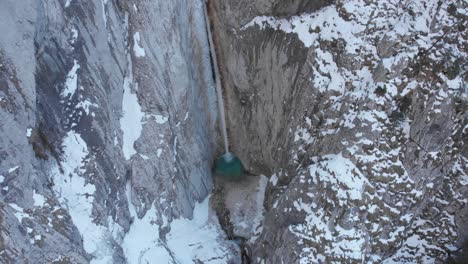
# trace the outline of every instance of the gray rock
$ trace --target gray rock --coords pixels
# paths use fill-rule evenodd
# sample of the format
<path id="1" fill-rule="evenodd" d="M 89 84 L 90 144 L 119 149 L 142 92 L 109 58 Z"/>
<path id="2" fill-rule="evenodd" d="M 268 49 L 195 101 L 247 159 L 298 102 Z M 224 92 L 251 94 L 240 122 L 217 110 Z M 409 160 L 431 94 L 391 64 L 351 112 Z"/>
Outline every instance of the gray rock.
<path id="1" fill-rule="evenodd" d="M 4 0 L 0 5 L 0 164 L 1 209 L 0 263 L 143 263 L 157 250 L 170 261 L 180 261 L 179 250 L 167 237 L 171 237 L 171 223 L 177 219 L 192 218 L 194 207 L 208 196 L 212 187 L 211 168 L 215 138 L 216 106 L 201 2 L 179 1 L 78 1 L 74 0 L 16 1 Z M 193 250 L 193 261 L 201 261 L 205 258 L 226 260 L 238 258 L 238 247 L 232 242 L 227 241 L 217 222 L 211 219 L 205 232 L 212 235 L 206 249 L 199 247 Z M 138 234 L 140 228 L 146 228 L 146 233 Z"/>
<path id="2" fill-rule="evenodd" d="M 466 104 L 466 73 L 450 74 L 449 67 L 466 63 L 466 41 L 460 37 L 466 33 L 462 12 L 466 9 L 461 1 L 443 3 L 415 1 L 403 10 L 384 1 L 354 1 L 327 6 L 319 10 L 293 4 L 276 5 L 277 11 L 268 13 L 266 9 L 274 9 L 274 3 L 263 1 L 247 4 L 227 0 L 210 2 L 226 96 L 227 120 L 231 148 L 240 158 L 249 170 L 257 174 L 272 175 L 266 190 L 265 207 L 266 211 L 262 234 L 252 246 L 252 263 L 401 263 L 445 262 L 449 254 L 461 246 L 466 236 L 466 199 L 467 195 L 466 166 L 466 112 L 459 107 Z M 252 11 L 252 5 L 263 6 L 263 11 Z M 422 17 L 430 13 L 434 16 L 422 23 Z M 443 33 L 434 29 L 449 29 Z"/>

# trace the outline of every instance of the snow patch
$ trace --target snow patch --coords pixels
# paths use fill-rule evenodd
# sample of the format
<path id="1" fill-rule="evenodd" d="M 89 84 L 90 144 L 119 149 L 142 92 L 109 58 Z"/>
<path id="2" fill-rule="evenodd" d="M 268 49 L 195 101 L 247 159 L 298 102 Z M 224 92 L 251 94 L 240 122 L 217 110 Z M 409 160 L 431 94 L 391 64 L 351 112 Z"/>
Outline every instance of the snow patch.
<path id="1" fill-rule="evenodd" d="M 132 195 L 131 186 L 129 181 L 126 188 L 126 192 L 130 213 L 134 219 L 129 231 L 125 236 L 122 245 L 127 261 L 131 264 L 152 263 L 156 260 L 160 263 L 193 263 L 198 261 L 201 263 L 227 263 L 230 256 L 228 252 L 229 248 L 219 243 L 226 239 L 222 236 L 223 232 L 216 218 L 212 217 L 212 213 L 209 207 L 209 196 L 201 203 L 195 205 L 192 219 L 178 219 L 173 221 L 171 225 L 171 230 L 166 236 L 165 242 L 159 238 L 159 225 L 156 224 L 158 219 L 156 210 L 154 204 L 146 213 L 144 217 L 138 218 L 135 207 L 132 202 Z M 167 221 L 163 215 L 161 221 L 167 225 Z"/>
<path id="2" fill-rule="evenodd" d="M 77 89 L 77 83 L 78 79 L 77 72 L 80 67 L 77 60 L 75 58 L 74 63 L 74 64 L 72 68 L 69 72 L 66 78 L 65 87 L 61 94 L 62 97 L 69 97 L 73 96 Z"/>
<path id="3" fill-rule="evenodd" d="M 322 183 L 326 183 L 331 189 L 335 191 L 338 199 L 338 202 L 342 207 L 347 200 L 359 200 L 362 198 L 362 194 L 365 184 L 368 183 L 367 179 L 349 159 L 343 157 L 341 153 L 334 155 L 326 155 L 322 157 L 324 159 L 309 167 L 309 172 L 314 183 L 318 184 Z"/>
<path id="4" fill-rule="evenodd" d="M 163 242 L 159 237 L 159 227 L 156 223 L 157 219 L 156 214 L 156 210 L 153 205 L 152 205 L 143 218 L 138 218 L 136 209 L 132 202 L 131 186 L 129 181 L 126 187 L 126 193 L 130 214 L 133 218 L 133 222 L 125 236 L 122 243 L 122 247 L 127 260 L 129 264 L 151 263 L 156 259 L 162 263 L 170 263 L 171 256 L 164 247 Z"/>
<path id="5" fill-rule="evenodd" d="M 13 203 L 9 203 L 9 206 L 13 208 L 16 212 L 14 214 L 15 216 L 18 220 L 21 223 L 23 219 L 28 217 L 28 216 L 25 212 L 24 214 L 23 208 L 19 207 L 18 205 Z"/>
<path id="6" fill-rule="evenodd" d="M 106 9 L 106 5 L 108 1 L 109 0 L 101 0 L 102 12 L 103 20 L 106 27 L 107 29 L 107 18 Z"/>
<path id="7" fill-rule="evenodd" d="M 132 80 L 128 77 L 125 77 L 124 82 L 124 92 L 122 105 L 123 115 L 120 120 L 121 128 L 123 132 L 123 144 L 122 148 L 124 156 L 128 161 L 133 155 L 137 153 L 134 147 L 134 142 L 140 137 L 143 126 L 141 121 L 144 116 L 141 110 L 141 107 L 138 101 L 137 95 L 131 91 Z"/>
<path id="8" fill-rule="evenodd" d="M 209 196 L 201 203 L 194 206 L 193 219 L 178 219 L 172 222 L 171 227 L 171 231 L 167 237 L 167 246 L 174 254 L 179 263 L 194 263 L 197 259 L 201 263 L 228 263 L 230 257 L 227 253 L 229 249 L 218 242 L 226 239 L 220 235 L 224 234 L 216 218 L 209 216 L 214 214 L 209 207 Z"/>
<path id="9" fill-rule="evenodd" d="M 161 155 L 163 151 L 163 150 L 159 148 L 158 150 L 157 148 L 157 157 L 159 158 Z"/>
<path id="10" fill-rule="evenodd" d="M 76 108 L 82 108 L 85 112 L 88 116 L 90 112 L 89 110 L 91 106 L 97 108 L 100 106 L 94 103 L 93 103 L 87 99 L 84 100 L 80 102 L 76 105 Z"/>
<path id="11" fill-rule="evenodd" d="M 72 35 L 71 38 L 71 42 L 73 45 L 76 41 L 78 37 L 78 30 L 76 28 L 72 28 L 71 31 Z"/>
<path id="12" fill-rule="evenodd" d="M 8 173 L 11 173 L 15 171 L 20 167 L 18 166 L 17 166 L 10 168 L 8 171 Z"/>
<path id="13" fill-rule="evenodd" d="M 133 37 L 134 41 L 134 52 L 136 57 L 144 57 L 145 55 L 145 51 L 143 47 L 141 47 L 140 42 L 140 33 L 138 32 L 136 32 Z"/>
<path id="14" fill-rule="evenodd" d="M 44 196 L 36 192 L 36 190 L 33 190 L 33 194 L 34 206 L 39 207 L 43 207 L 46 202 L 46 200 Z"/>
<path id="15" fill-rule="evenodd" d="M 79 134 L 72 131 L 69 131 L 63 140 L 63 161 L 62 163 L 63 175 L 58 167 L 54 168 L 52 172 L 52 176 L 55 184 L 53 187 L 55 193 L 59 201 L 63 207 L 67 208 L 73 222 L 82 236 L 85 251 L 93 256 L 91 263 L 112 263 L 113 249 L 109 242 L 111 235 L 107 229 L 103 226 L 95 225 L 92 213 L 94 198 L 95 186 L 87 182 L 83 175 L 85 171 L 84 167 L 87 163 L 88 149 L 86 144 Z"/>

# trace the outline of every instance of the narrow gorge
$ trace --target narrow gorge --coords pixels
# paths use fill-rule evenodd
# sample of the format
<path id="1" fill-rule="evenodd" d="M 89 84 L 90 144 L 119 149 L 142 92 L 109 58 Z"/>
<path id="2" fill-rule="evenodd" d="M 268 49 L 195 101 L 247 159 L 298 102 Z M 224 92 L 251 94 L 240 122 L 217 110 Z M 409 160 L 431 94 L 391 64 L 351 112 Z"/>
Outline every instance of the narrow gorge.
<path id="1" fill-rule="evenodd" d="M 466 263 L 468 251 L 468 197 L 467 28 L 468 4 L 462 0 L 447 1 L 425 0 L 293 0 L 289 1 L 269 0 L 170 0 L 0 0 L 0 263 L 274 263 Z M 218 59 L 229 147 L 241 160 L 245 170 L 244 179 L 233 181 L 213 173 L 214 162 L 225 150 L 215 85 L 213 57 Z M 204 6 L 208 11 L 215 52 L 210 50 Z"/>

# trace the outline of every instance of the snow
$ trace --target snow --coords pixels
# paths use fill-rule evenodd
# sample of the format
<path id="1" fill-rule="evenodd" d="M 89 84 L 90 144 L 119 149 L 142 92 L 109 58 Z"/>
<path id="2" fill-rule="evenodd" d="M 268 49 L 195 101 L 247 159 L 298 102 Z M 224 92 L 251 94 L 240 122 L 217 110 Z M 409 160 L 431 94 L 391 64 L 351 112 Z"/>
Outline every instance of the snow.
<path id="1" fill-rule="evenodd" d="M 65 4 L 65 8 L 67 8 L 70 4 L 72 0 L 67 0 Z"/>
<path id="2" fill-rule="evenodd" d="M 309 167 L 309 171 L 312 178 L 315 183 L 327 184 L 332 190 L 336 191 L 336 194 L 339 199 L 338 201 L 342 206 L 345 200 L 359 200 L 362 198 L 362 194 L 365 184 L 368 182 L 366 178 L 352 162 L 348 159 L 343 157 L 341 153 L 334 155 L 326 155 L 322 157 L 324 159 Z"/>
<path id="3" fill-rule="evenodd" d="M 13 208 L 16 212 L 14 214 L 15 216 L 18 220 L 21 223 L 24 218 L 25 218 L 29 216 L 27 214 L 23 212 L 23 208 L 19 207 L 18 205 L 13 203 L 9 203 L 9 206 Z"/>
<path id="4" fill-rule="evenodd" d="M 243 30 L 256 25 L 262 29 L 268 26 L 288 33 L 295 33 L 303 43 L 305 47 L 310 47 L 316 42 L 319 37 L 323 40 L 330 40 L 342 38 L 349 42 L 346 48 L 349 53 L 356 53 L 356 48 L 359 47 L 359 41 L 353 42 L 356 38 L 355 36 L 364 28 L 357 23 L 345 21 L 339 15 L 335 6 L 330 6 L 322 9 L 318 12 L 310 14 L 306 14 L 283 19 L 276 19 L 272 17 L 264 16 L 260 16 L 255 18 L 244 26 Z"/>
<path id="5" fill-rule="evenodd" d="M 77 102 L 76 108 L 82 108 L 85 112 L 88 116 L 90 112 L 90 107 L 98 108 L 100 106 L 94 103 L 93 103 L 87 99 L 86 99 L 82 101 L 78 103 Z"/>
<path id="6" fill-rule="evenodd" d="M 144 116 L 136 94 L 131 92 L 131 87 L 132 83 L 130 77 L 125 77 L 124 82 L 124 92 L 122 105 L 123 115 L 120 120 L 121 128 L 123 132 L 122 144 L 122 148 L 124 156 L 128 161 L 132 155 L 137 153 L 134 147 L 134 142 L 140 137 L 143 126 L 141 121 Z M 137 88 L 137 85 L 134 86 Z"/>
<path id="7" fill-rule="evenodd" d="M 17 166 L 10 168 L 8 171 L 8 173 L 11 173 L 15 171 L 20 167 L 18 166 Z"/>
<path id="8" fill-rule="evenodd" d="M 321 59 L 318 62 L 318 69 L 314 68 L 314 76 L 317 76 L 314 79 L 314 85 L 319 88 L 319 90 L 323 92 L 328 90 L 331 91 L 336 91 L 340 93 L 344 93 L 345 80 L 341 74 L 341 72 L 335 62 L 331 53 L 327 52 L 323 52 L 323 51 L 319 49 L 315 52 L 317 52 L 317 57 Z M 328 73 L 328 76 L 320 74 L 323 73 Z"/>
<path id="9" fill-rule="evenodd" d="M 273 174 L 270 178 L 270 179 L 269 181 L 273 184 L 271 185 L 276 186 L 278 181 L 278 176 L 275 174 Z"/>
<path id="10" fill-rule="evenodd" d="M 167 122 L 168 121 L 168 117 L 167 117 L 160 115 L 152 115 L 155 119 L 156 123 L 161 124 L 163 124 Z"/>
<path id="11" fill-rule="evenodd" d="M 106 5 L 108 1 L 109 0 L 101 0 L 102 11 L 102 15 L 105 26 L 107 27 L 107 18 L 106 9 Z"/>
<path id="12" fill-rule="evenodd" d="M 138 153 L 144 160 L 148 160 L 149 158 L 149 157 L 143 154 L 139 153 Z"/>
<path id="13" fill-rule="evenodd" d="M 44 196 L 38 193 L 34 190 L 33 193 L 34 206 L 43 207 L 46 202 L 46 200 Z"/>
<path id="14" fill-rule="evenodd" d="M 159 148 L 158 150 L 157 148 L 157 157 L 159 158 L 161 155 L 163 151 L 163 150 Z"/>
<path id="15" fill-rule="evenodd" d="M 93 184 L 87 182 L 84 177 L 85 171 L 84 167 L 87 161 L 88 152 L 88 148 L 86 144 L 79 134 L 72 131 L 69 131 L 63 140 L 62 149 L 63 147 L 63 161 L 62 163 L 63 175 L 57 167 L 52 170 L 52 175 L 55 184 L 53 187 L 55 193 L 59 201 L 63 207 L 67 208 L 74 224 L 82 236 L 85 251 L 93 256 L 91 263 L 95 264 L 106 263 L 111 263 L 113 249 L 109 242 L 110 235 L 108 230 L 103 226 L 96 225 L 93 221 L 92 211 L 93 207 L 95 187 Z"/>
<path id="16" fill-rule="evenodd" d="M 26 132 L 26 136 L 29 138 L 31 136 L 32 132 L 32 128 L 27 128 Z"/>
<path id="17" fill-rule="evenodd" d="M 140 33 L 138 32 L 136 32 L 133 37 L 134 41 L 134 45 L 133 49 L 136 57 L 143 57 L 145 56 L 145 52 L 144 48 L 141 47 L 140 42 Z"/>
<path id="18" fill-rule="evenodd" d="M 255 235 L 251 237 L 250 241 L 254 242 L 258 237 L 263 229 L 264 211 L 264 203 L 266 187 L 268 182 L 268 178 L 261 174 L 260 179 L 258 185 L 256 196 L 256 201 L 255 205 L 256 205 L 255 211 L 256 213 L 254 216 L 253 223 L 252 228 L 253 226 L 253 232 Z"/>
<path id="19" fill-rule="evenodd" d="M 171 225 L 171 231 L 166 236 L 166 241 L 159 238 L 159 227 L 156 223 L 158 219 L 156 210 L 153 204 L 141 220 L 136 213 L 136 209 L 132 203 L 132 196 L 130 182 L 128 182 L 126 192 L 129 203 L 130 214 L 134 219 L 129 231 L 125 236 L 122 245 L 128 264 L 152 263 L 156 260 L 160 263 L 192 263 L 198 260 L 202 263 L 227 263 L 228 256 L 225 252 L 229 249 L 218 243 L 225 239 L 219 235 L 224 233 L 218 223 L 213 221 L 212 213 L 209 208 L 209 197 L 205 199 L 202 203 L 196 204 L 193 214 L 193 219 L 178 219 L 173 221 Z M 162 216 L 162 223 L 166 222 L 165 217 Z"/>
<path id="20" fill-rule="evenodd" d="M 73 45 L 76 41 L 78 37 L 78 30 L 76 28 L 72 28 L 71 30 L 72 34 L 71 42 Z"/>
<path id="21" fill-rule="evenodd" d="M 157 219 L 156 214 L 156 210 L 152 204 L 151 208 L 146 213 L 144 217 L 140 219 L 137 215 L 136 209 L 132 202 L 130 181 L 129 183 L 128 181 L 126 189 L 127 200 L 129 205 L 130 216 L 134 219 L 128 232 L 126 233 L 121 245 L 127 260 L 129 264 L 151 263 L 156 259 L 162 263 L 170 263 L 171 256 L 170 255 L 163 246 L 159 237 L 159 227 L 156 223 Z"/>
<path id="22" fill-rule="evenodd" d="M 312 144 L 314 139 L 310 133 L 309 133 L 307 128 L 299 128 L 295 131 L 294 136 L 294 142 L 300 141 L 298 140 L 304 141 L 305 144 Z"/>
<path id="23" fill-rule="evenodd" d="M 179 263 L 192 263 L 198 260 L 202 263 L 228 263 L 228 259 L 227 248 L 218 242 L 226 239 L 219 234 L 224 234 L 221 228 L 214 218 L 210 217 L 213 213 L 209 207 L 209 196 L 203 202 L 195 206 L 193 214 L 193 219 L 176 219 L 171 225 L 171 231 L 167 237 L 167 246 L 174 254 Z"/>
<path id="24" fill-rule="evenodd" d="M 5 179 L 6 178 L 2 175 L 0 175 L 0 183 L 3 183 Z"/>
<path id="25" fill-rule="evenodd" d="M 65 87 L 61 94 L 62 97 L 69 97 L 73 96 L 77 89 L 77 85 L 78 79 L 77 72 L 80 67 L 77 60 L 75 58 L 74 63 L 74 64 L 72 68 L 67 75 L 65 83 Z"/>

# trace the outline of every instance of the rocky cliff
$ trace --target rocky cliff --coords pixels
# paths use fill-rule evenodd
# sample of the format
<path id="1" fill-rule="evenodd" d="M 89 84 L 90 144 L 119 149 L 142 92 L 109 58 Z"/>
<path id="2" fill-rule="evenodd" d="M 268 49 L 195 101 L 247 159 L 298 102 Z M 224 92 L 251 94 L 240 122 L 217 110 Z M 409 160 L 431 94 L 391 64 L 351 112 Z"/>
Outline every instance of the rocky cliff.
<path id="1" fill-rule="evenodd" d="M 466 20 L 468 8 L 464 1 L 397 1 L 211 0 L 208 7 L 225 96 L 228 133 L 232 150 L 241 158 L 251 177 L 235 183 L 212 177 L 211 167 L 214 155 L 221 151 L 215 93 L 202 1 L 186 0 L 24 0 L 0 0 L 0 263 L 408 263 L 439 263 L 460 260 L 468 236 L 467 115 L 467 40 Z"/>
<path id="2" fill-rule="evenodd" d="M 224 242 L 224 235 L 216 219 L 209 210 L 207 196 L 212 189 L 211 166 L 215 136 L 216 106 L 202 5 L 202 1 L 84 1 L 80 0 L 22 1 L 0 0 L 0 9 L 0 183 L 1 187 L 0 206 L 0 263 L 153 263 L 178 263 L 218 261 L 223 262 L 237 257 L 237 246 L 230 242 Z"/>
<path id="3" fill-rule="evenodd" d="M 468 189 L 466 140 L 467 136 L 467 58 L 466 1 L 250 1 L 210 1 L 211 20 L 214 26 L 226 96 L 227 120 L 232 148 L 241 158 L 251 173 L 269 175 L 264 206 L 266 210 L 262 231 L 252 245 L 252 263 L 439 263 L 456 257 L 468 235 Z"/>

